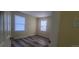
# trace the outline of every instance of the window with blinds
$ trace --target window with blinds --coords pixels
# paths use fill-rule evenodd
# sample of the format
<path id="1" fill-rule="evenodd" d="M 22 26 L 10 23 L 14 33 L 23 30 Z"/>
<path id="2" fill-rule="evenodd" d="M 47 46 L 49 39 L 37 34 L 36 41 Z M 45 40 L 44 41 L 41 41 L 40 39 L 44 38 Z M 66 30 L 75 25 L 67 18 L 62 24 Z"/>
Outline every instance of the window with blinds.
<path id="1" fill-rule="evenodd" d="M 15 15 L 15 31 L 25 31 L 25 17 L 17 15 Z"/>

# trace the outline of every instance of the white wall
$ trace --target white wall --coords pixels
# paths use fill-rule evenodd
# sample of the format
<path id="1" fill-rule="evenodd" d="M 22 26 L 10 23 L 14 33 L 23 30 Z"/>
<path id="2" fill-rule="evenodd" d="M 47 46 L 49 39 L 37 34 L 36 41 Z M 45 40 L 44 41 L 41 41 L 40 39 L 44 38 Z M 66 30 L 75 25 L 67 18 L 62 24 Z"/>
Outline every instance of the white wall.
<path id="1" fill-rule="evenodd" d="M 11 17 L 10 12 L 2 12 L 1 16 L 2 15 L 1 19 L 2 17 L 1 21 L 2 19 L 1 23 L 2 21 L 1 27 L 2 25 L 1 29 L 2 27 L 2 32 L 1 30 L 2 34 L 1 33 L 2 37 L 0 40 L 0 46 L 3 47 L 9 47 L 11 44 L 9 37 L 10 39 L 10 31 L 7 30 L 10 30 L 10 26 L 9 26 L 11 24 L 6 21 L 9 20 L 10 21 L 11 20 L 10 17 L 10 15 Z M 8 27 L 9 27 L 9 28 L 8 29 Z M 9 24 L 9 25 L 8 25 L 8 24 Z"/>
<path id="2" fill-rule="evenodd" d="M 49 30 L 50 28 L 50 32 L 49 36 L 50 34 L 50 39 L 52 43 L 51 42 L 50 46 L 56 47 L 58 43 L 58 38 L 59 26 L 60 16 L 60 12 L 58 11 L 53 11 L 52 14 L 50 24 L 49 28 L 50 26 Z"/>
<path id="3" fill-rule="evenodd" d="M 29 36 L 37 34 L 36 33 L 36 17 L 31 16 L 20 12 L 12 12 L 12 22 L 11 20 L 12 24 L 11 27 L 12 25 L 11 31 L 12 29 L 11 33 L 12 37 L 16 38 L 20 38 Z M 15 32 L 14 27 L 14 15 L 17 15 L 15 14 L 20 15 L 25 17 L 25 31 L 21 32 Z"/>

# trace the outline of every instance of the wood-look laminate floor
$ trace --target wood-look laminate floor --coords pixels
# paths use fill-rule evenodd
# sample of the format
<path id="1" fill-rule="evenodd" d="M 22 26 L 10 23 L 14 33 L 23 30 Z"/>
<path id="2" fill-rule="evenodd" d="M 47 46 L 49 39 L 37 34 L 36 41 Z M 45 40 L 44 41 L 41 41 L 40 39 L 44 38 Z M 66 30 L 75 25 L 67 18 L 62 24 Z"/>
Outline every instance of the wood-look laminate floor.
<path id="1" fill-rule="evenodd" d="M 33 35 L 35 36 L 24 37 L 26 38 L 15 39 L 11 39 L 11 46 L 14 47 L 48 47 L 50 43 L 50 40 L 49 39 L 38 35 Z"/>

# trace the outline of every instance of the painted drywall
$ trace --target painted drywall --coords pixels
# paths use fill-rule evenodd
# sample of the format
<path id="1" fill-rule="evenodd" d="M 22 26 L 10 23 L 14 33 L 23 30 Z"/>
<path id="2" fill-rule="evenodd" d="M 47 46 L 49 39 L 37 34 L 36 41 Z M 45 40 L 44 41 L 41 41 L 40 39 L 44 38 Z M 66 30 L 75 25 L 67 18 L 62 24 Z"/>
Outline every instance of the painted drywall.
<path id="1" fill-rule="evenodd" d="M 58 46 L 65 47 L 73 46 L 77 45 L 78 47 L 79 43 L 79 27 L 74 27 L 73 23 L 75 22 L 73 21 L 77 21 L 75 20 L 79 21 L 79 12 L 77 11 L 62 11 L 64 12 L 60 12 L 60 22 L 59 35 Z"/>
<path id="2" fill-rule="evenodd" d="M 36 35 L 36 18 L 32 16 L 27 17 L 29 18 L 28 21 L 28 27 L 29 33 L 27 34 L 32 35 Z"/>
<path id="3" fill-rule="evenodd" d="M 0 37 L 1 35 L 0 40 L 0 46 L 3 47 L 7 47 L 11 46 L 10 35 L 10 31 L 11 33 L 10 28 L 10 19 L 11 21 L 10 17 L 10 15 L 11 17 L 10 12 L 4 11 L 6 12 L 1 12 L 1 20 L 0 18 L 1 22 L 1 27 L 0 34 L 1 32 Z"/>
<path id="4" fill-rule="evenodd" d="M 58 41 L 59 37 L 58 39 L 59 30 L 60 18 L 60 12 L 58 11 L 53 11 L 50 19 L 49 26 L 49 33 L 50 37 L 49 35 L 51 42 L 50 46 L 53 47 L 57 47 Z"/>
<path id="5" fill-rule="evenodd" d="M 11 24 L 12 28 L 11 30 L 13 31 L 11 33 L 12 37 L 17 38 L 25 37 L 33 35 L 37 34 L 36 33 L 36 18 L 32 16 L 25 14 L 24 14 L 20 12 L 12 12 L 12 26 Z M 26 23 L 25 26 L 25 31 L 23 32 L 15 32 L 14 27 L 14 15 L 17 15 L 15 14 L 23 16 L 26 18 L 25 23 Z"/>

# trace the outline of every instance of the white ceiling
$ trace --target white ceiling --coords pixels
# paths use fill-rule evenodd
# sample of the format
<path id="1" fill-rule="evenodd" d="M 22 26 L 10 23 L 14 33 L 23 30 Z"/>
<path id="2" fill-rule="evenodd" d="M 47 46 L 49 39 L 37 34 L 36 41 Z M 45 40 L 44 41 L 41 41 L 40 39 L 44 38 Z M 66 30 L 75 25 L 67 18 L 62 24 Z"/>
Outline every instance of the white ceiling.
<path id="1" fill-rule="evenodd" d="M 28 14 L 32 16 L 39 17 L 46 17 L 51 15 L 52 11 L 20 11 L 23 13 Z"/>

